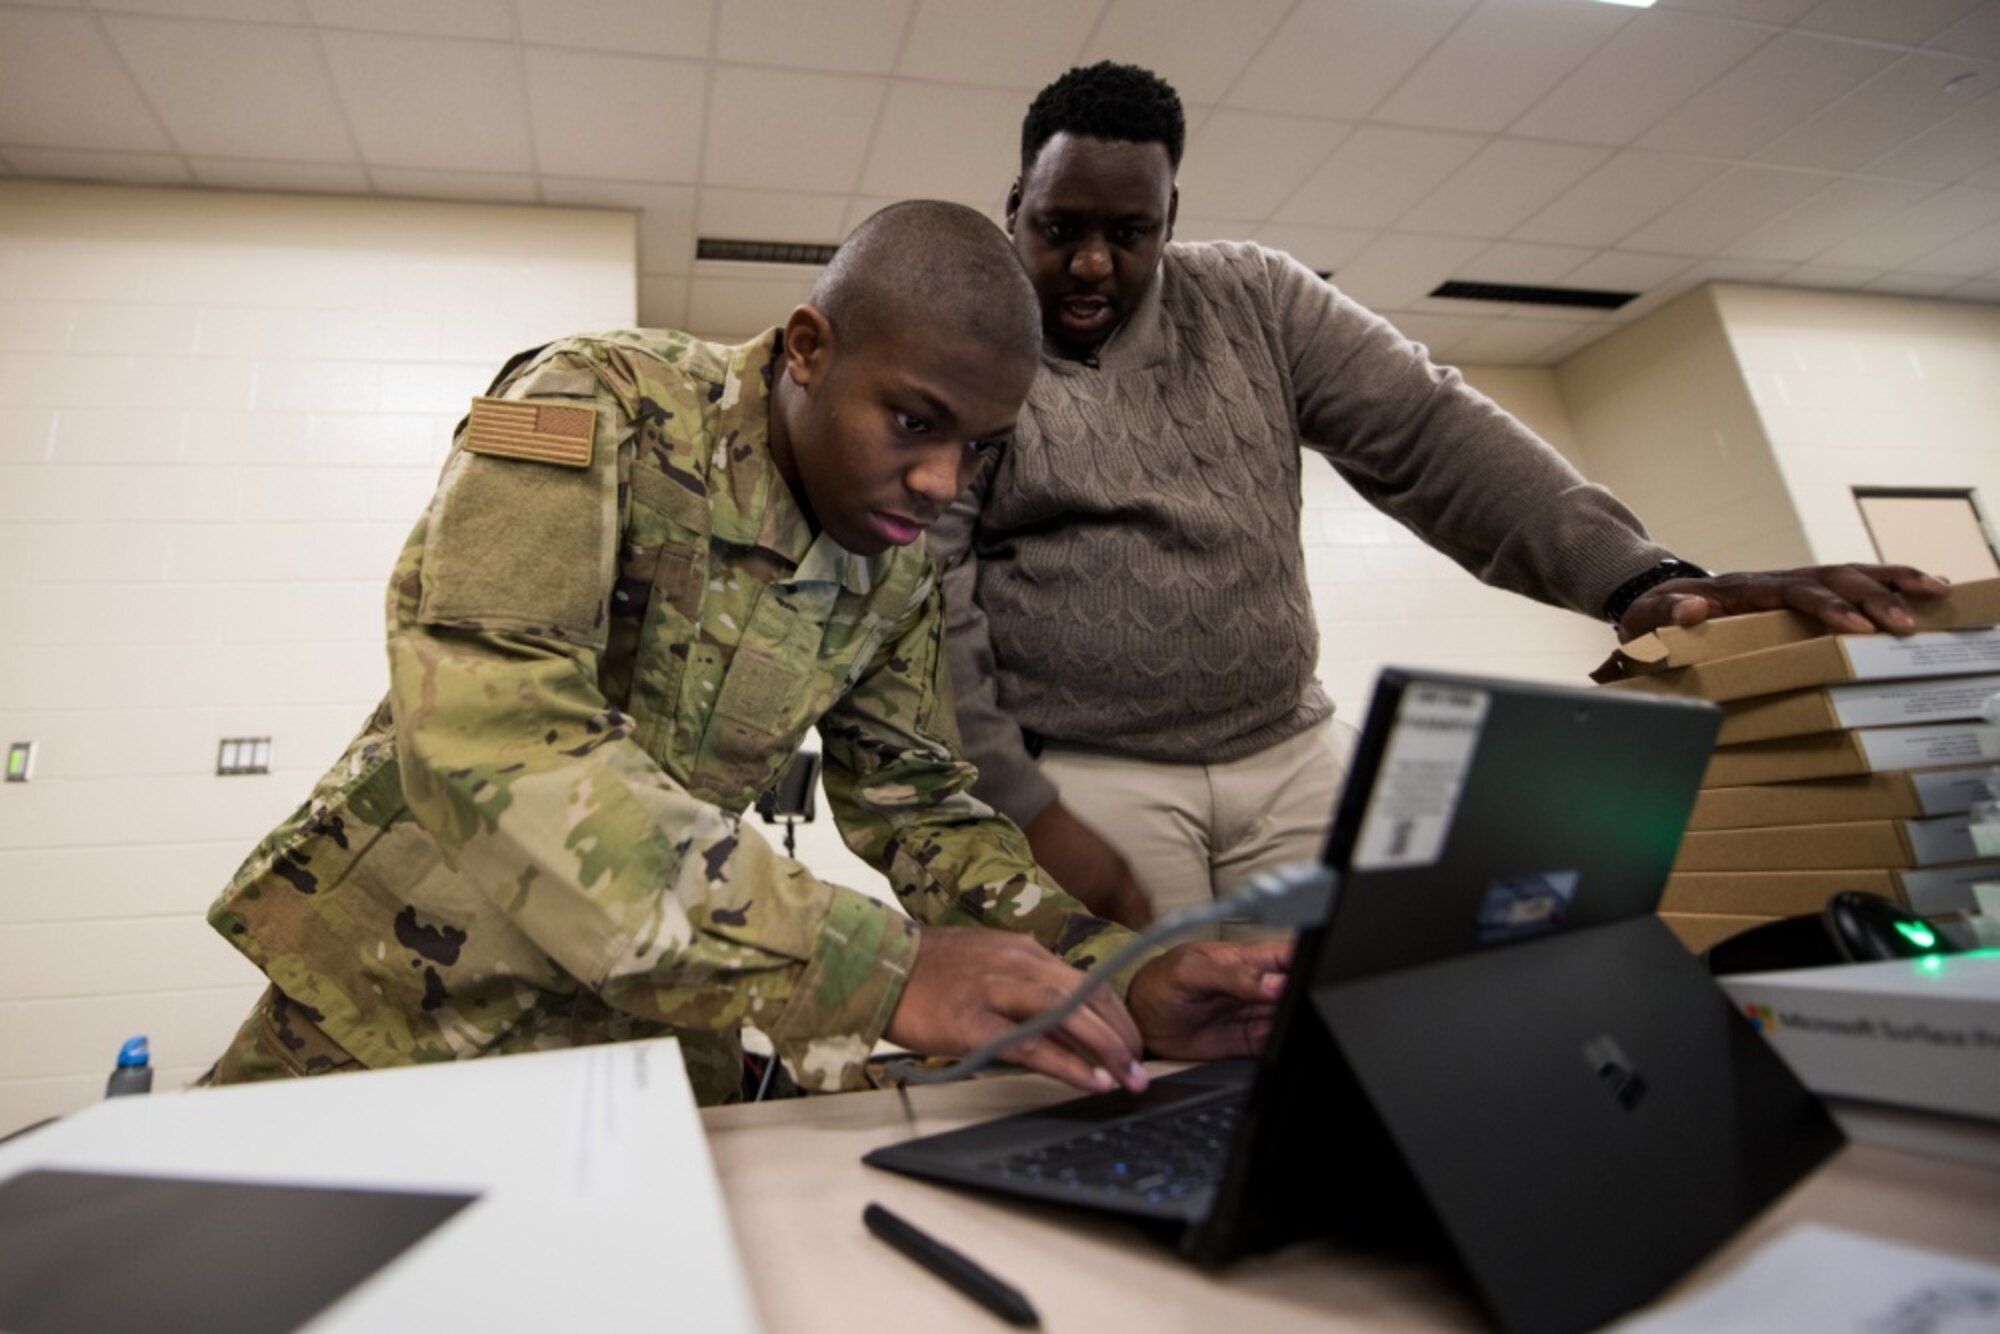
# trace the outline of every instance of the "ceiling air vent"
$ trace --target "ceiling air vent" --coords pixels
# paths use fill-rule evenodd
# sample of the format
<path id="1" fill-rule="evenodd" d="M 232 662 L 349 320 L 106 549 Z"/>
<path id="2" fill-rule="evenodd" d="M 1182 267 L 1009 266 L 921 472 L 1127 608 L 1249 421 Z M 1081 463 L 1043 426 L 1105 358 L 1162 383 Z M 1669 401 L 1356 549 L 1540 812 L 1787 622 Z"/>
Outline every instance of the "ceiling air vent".
<path id="1" fill-rule="evenodd" d="M 705 260 L 805 266 L 822 266 L 829 262 L 837 247 L 832 244 L 821 244 L 709 238 L 703 237 L 697 241 L 697 260 Z"/>
<path id="2" fill-rule="evenodd" d="M 1594 309 L 1615 310 L 1635 299 L 1639 293 L 1601 290 L 1451 280 L 1445 282 L 1427 295 L 1432 297 L 1514 304 L 1525 304 Z"/>

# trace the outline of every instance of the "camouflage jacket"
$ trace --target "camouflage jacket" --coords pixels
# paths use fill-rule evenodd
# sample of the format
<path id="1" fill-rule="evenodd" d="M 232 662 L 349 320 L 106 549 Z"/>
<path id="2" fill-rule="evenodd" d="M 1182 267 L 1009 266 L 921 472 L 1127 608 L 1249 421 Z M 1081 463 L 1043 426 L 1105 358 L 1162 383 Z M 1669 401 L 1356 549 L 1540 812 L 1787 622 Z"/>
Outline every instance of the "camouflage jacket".
<path id="1" fill-rule="evenodd" d="M 515 359 L 491 396 L 561 410 L 589 446 L 583 466 L 495 455 L 462 423 L 436 493 L 401 554 L 387 599 L 390 694 L 308 800 L 258 846 L 210 911 L 208 920 L 363 1065 L 382 1066 L 676 1033 L 703 1102 L 729 1098 L 740 1079 L 739 1027 L 763 1030 L 805 1088 L 851 1088 L 896 1004 L 917 944 L 914 923 L 886 903 L 821 881 L 740 822 L 740 811 L 779 776 L 809 727 L 819 725 L 829 800 L 848 845 L 882 872 L 917 919 L 1024 930 L 1081 967 L 1126 939 L 1041 877 L 1018 830 L 968 795 L 975 771 L 961 758 L 943 673 L 941 590 L 922 543 L 864 560 L 813 533 L 765 444 L 775 333 L 733 349 L 652 330 L 572 338 Z"/>

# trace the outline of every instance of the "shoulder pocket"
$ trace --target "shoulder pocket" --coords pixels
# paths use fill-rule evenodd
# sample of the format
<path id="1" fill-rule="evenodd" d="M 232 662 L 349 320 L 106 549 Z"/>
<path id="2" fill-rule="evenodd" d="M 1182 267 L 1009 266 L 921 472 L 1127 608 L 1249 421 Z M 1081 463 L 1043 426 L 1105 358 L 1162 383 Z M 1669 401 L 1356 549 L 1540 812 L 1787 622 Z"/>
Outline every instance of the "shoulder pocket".
<path id="1" fill-rule="evenodd" d="M 601 419 L 593 467 L 581 470 L 522 460 L 481 456 L 459 449 L 448 463 L 432 506 L 422 568 L 421 620 L 435 624 L 474 624 L 484 628 L 546 634 L 578 643 L 601 646 L 605 635 L 606 602 L 613 584 L 613 534 L 616 524 L 616 425 Z"/>

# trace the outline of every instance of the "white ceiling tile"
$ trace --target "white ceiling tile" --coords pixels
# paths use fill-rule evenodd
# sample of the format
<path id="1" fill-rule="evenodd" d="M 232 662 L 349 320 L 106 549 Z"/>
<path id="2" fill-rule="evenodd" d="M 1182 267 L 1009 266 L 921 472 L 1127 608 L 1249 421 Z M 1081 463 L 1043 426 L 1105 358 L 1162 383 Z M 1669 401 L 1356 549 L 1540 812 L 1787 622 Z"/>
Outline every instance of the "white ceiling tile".
<path id="1" fill-rule="evenodd" d="M 1960 285 L 1965 280 L 1957 276 L 1927 274 L 1904 271 L 1893 271 L 1871 280 L 1863 285 L 1866 290 L 1920 297 L 1942 296 Z"/>
<path id="2" fill-rule="evenodd" d="M 1501 242 L 1491 246 L 1457 268 L 1454 276 L 1469 280 L 1495 283 L 1541 285 L 1562 284 L 1569 274 L 1598 253 L 1590 248 Z"/>
<path id="3" fill-rule="evenodd" d="M 1546 349 L 1524 364 L 1547 367 L 1558 366 L 1567 359 L 1617 330 L 1615 325 L 1608 322 L 1599 322 L 1586 325 L 1567 338 Z"/>
<path id="4" fill-rule="evenodd" d="M 1109 60 L 1146 67 L 1171 83 L 1187 103 L 1216 103 L 1264 43 L 1289 7 L 1291 0 L 1234 0 L 1224 5 L 1208 0 L 1113 0 L 1079 63 Z"/>
<path id="5" fill-rule="evenodd" d="M 796 306 L 802 303 L 819 272 L 816 268 L 773 272 L 768 276 L 711 276 L 697 273 L 690 285 L 686 323 L 692 331 L 703 337 L 743 337 L 782 323 Z M 754 269 L 764 266 L 728 266 L 734 270 Z"/>
<path id="6" fill-rule="evenodd" d="M 1366 125 L 1352 133 L 1275 214 L 1276 221 L 1362 228 L 1387 226 L 1429 194 L 1478 151 L 1483 142 L 1475 136 L 1437 131 Z"/>
<path id="7" fill-rule="evenodd" d="M 1889 269 L 1899 267 L 2000 219 L 2000 192 L 1953 186 L 1930 196 L 1897 215 L 1828 249 L 1820 258 L 1824 263 Z"/>
<path id="8" fill-rule="evenodd" d="M 1253 238 L 1259 224 L 1254 220 L 1236 219 L 1223 219 L 1195 216 L 1180 212 L 1173 225 L 1172 239 L 1185 242 L 1222 241 L 1240 241 Z"/>
<path id="9" fill-rule="evenodd" d="M 367 195 L 371 188 L 368 172 L 358 165 L 346 164 L 193 157 L 189 160 L 195 177 L 202 185 L 219 188 L 262 191 Z"/>
<path id="10" fill-rule="evenodd" d="M 1974 279 L 1951 289 L 1949 295 L 1956 299 L 2000 303 L 2000 276 L 1991 276 Z"/>
<path id="11" fill-rule="evenodd" d="M 81 149 L 145 153 L 175 149 L 115 53 L 92 19 L 80 14 L 0 9 L 0 140 L 39 149 Z"/>
<path id="12" fill-rule="evenodd" d="M 1633 19 L 1633 11 L 1609 5 L 1582 5 L 1570 0 L 1489 0 L 1461 22 L 1371 115 L 1375 119 L 1441 128 L 1492 132 L 1502 129 L 1547 95 L 1565 76 Z"/>
<path id="13" fill-rule="evenodd" d="M 1367 246 L 1355 259 L 1337 269 L 1335 283 L 1353 299 L 1371 308 L 1390 310 L 1419 299 L 1452 276 L 1456 268 L 1484 248 L 1483 242 L 1465 239 L 1386 235 Z"/>
<path id="14" fill-rule="evenodd" d="M 838 3 L 800 3 L 796 0 L 727 0 L 721 7 L 716 56 L 725 61 L 866 74 L 888 74 L 893 68 L 911 10 L 911 0 L 842 0 Z"/>
<path id="15" fill-rule="evenodd" d="M 1660 8 L 1665 10 L 1707 14 L 1741 21 L 1765 24 L 1788 25 L 1811 10 L 1821 0 L 1661 0 Z"/>
<path id="16" fill-rule="evenodd" d="M 714 10 L 713 0 L 516 0 L 523 40 L 533 44 L 606 50 L 623 54 L 702 58 L 708 54 Z"/>
<path id="17" fill-rule="evenodd" d="M 975 202 L 982 208 L 1004 199 L 1016 169 L 1023 100 L 1018 92 L 898 81 L 892 83 L 860 182 L 861 191 L 881 196 L 932 197 Z"/>
<path id="18" fill-rule="evenodd" d="M 1787 32 L 1775 37 L 1635 141 L 1647 148 L 1739 158 L 1744 157 L 1800 124 L 1894 61 L 1895 53 L 1883 49 Z"/>
<path id="19" fill-rule="evenodd" d="M 857 195 L 848 198 L 839 234 L 842 241 L 858 225 L 879 210 L 900 201 L 886 196 Z"/>
<path id="20" fill-rule="evenodd" d="M 1407 230 L 1452 235 L 1503 237 L 1610 157 L 1608 149 L 1503 138 L 1491 141 L 1432 193 L 1399 220 L 1398 226 Z"/>
<path id="21" fill-rule="evenodd" d="M 1956 24 L 1931 38 L 1926 44 L 1933 48 L 1991 59 L 2000 59 L 2000 3 L 1988 1 Z"/>
<path id="22" fill-rule="evenodd" d="M 1723 248 L 1726 255 L 1743 259 L 1802 262 L 1809 260 L 1860 231 L 1911 206 L 1936 191 L 1932 186 L 1842 177 L 1816 197 L 1735 239 Z"/>
<path id="23" fill-rule="evenodd" d="M 1782 286 L 1805 287 L 1827 290 L 1857 290 L 1884 273 L 1881 268 L 1837 265 L 1814 262 L 1797 266 L 1771 280 Z"/>
<path id="24" fill-rule="evenodd" d="M 677 276 L 642 275 L 639 286 L 639 320 L 642 327 L 660 329 L 682 329 L 687 322 L 687 303 L 689 278 Z"/>
<path id="25" fill-rule="evenodd" d="M 1660 214 L 1620 243 L 1630 248 L 1698 257 L 1719 252 L 1741 235 L 1804 203 L 1828 188 L 1835 178 L 1827 175 L 1738 166 Z"/>
<path id="26" fill-rule="evenodd" d="M 630 209 L 638 214 L 638 243 L 641 272 L 671 274 L 690 272 L 694 259 L 696 191 L 692 187 L 643 185 L 546 177 L 542 181 L 542 195 L 548 203 Z"/>
<path id="27" fill-rule="evenodd" d="M 184 158 L 177 155 L 104 152 L 16 147 L 7 150 L 7 157 L 21 176 L 38 179 L 105 181 L 152 185 L 186 184 L 193 180 Z"/>
<path id="28" fill-rule="evenodd" d="M 1268 247 L 1286 252 L 1306 266 L 1320 272 L 1335 271 L 1349 263 L 1380 235 L 1377 231 L 1279 224 L 1266 224 L 1256 230 L 1252 239 Z"/>
<path id="29" fill-rule="evenodd" d="M 1701 17 L 1646 11 L 1635 18 L 1509 128 L 1521 136 L 1607 144 L 1627 144 L 1770 38 L 1766 30 Z"/>
<path id="30" fill-rule="evenodd" d="M 844 235 L 843 221 L 849 197 L 843 195 L 705 188 L 701 191 L 696 214 L 698 235 L 712 238 L 834 244 Z"/>
<path id="31" fill-rule="evenodd" d="M 304 23 L 308 16 L 299 0 L 95 0 L 94 7 L 99 10 L 154 14 L 169 17 L 232 20 L 284 24 Z"/>
<path id="32" fill-rule="evenodd" d="M 1866 39 L 1912 45 L 1921 44 L 1954 24 L 1980 5 L 1981 0 L 1893 0 L 1893 4 L 1878 0 L 1825 0 L 1797 21 L 1798 28 Z"/>
<path id="33" fill-rule="evenodd" d="M 2000 88 L 1976 100 L 1957 113 L 1868 164 L 1868 174 L 1938 182 L 1942 184 L 1956 183 L 2000 162 Z"/>
<path id="34" fill-rule="evenodd" d="M 1083 43 L 1097 22 L 1106 0 L 1011 0 L 1002 6 L 987 0 L 921 0 L 895 72 L 908 78 L 957 84 L 1004 86 L 1037 91 L 1078 61 Z M 1027 99 L 1022 99 L 1016 118 L 1025 113 Z"/>
<path id="35" fill-rule="evenodd" d="M 311 162 L 352 162 L 356 156 L 340 106 L 309 30 L 300 27 L 112 16 L 104 21 L 110 36 L 178 146 L 189 154 L 220 157 L 287 159 Z"/>
<path id="36" fill-rule="evenodd" d="M 1946 275 L 1963 279 L 2000 271 L 2000 224 L 1988 226 L 1909 261 L 1904 267 L 1909 271 L 1926 274 Z"/>
<path id="37" fill-rule="evenodd" d="M 406 0 L 304 0 L 313 23 L 322 28 L 411 33 L 424 35 L 511 40 L 515 34 L 513 12 L 506 0 L 425 0 L 414 5 Z"/>
<path id="38" fill-rule="evenodd" d="M 1711 180 L 1724 169 L 1720 164 L 1686 157 L 1628 151 L 1619 153 L 1517 229 L 1512 239 L 1579 245 L 1605 246 L 1616 243 Z"/>
<path id="39" fill-rule="evenodd" d="M 1572 338 L 1593 325 L 1590 321 L 1568 320 L 1507 319 L 1494 322 L 1452 346 L 1451 361 L 1460 365 L 1517 365 L 1536 364 L 1541 354 Z"/>
<path id="40" fill-rule="evenodd" d="M 1570 272 L 1564 279 L 1562 286 L 1619 291 L 1647 292 L 1671 281 L 1691 268 L 1690 261 L 1684 257 L 1613 250 L 1602 252 Z"/>
<path id="41" fill-rule="evenodd" d="M 1358 119 L 1371 111 L 1471 8 L 1475 0 L 1407 0 L 1385 5 L 1358 5 L 1349 0 L 1302 0 L 1227 93 L 1226 103 L 1240 108 L 1284 113 Z"/>
<path id="42" fill-rule="evenodd" d="M 706 76 L 704 65 L 696 62 L 530 47 L 525 58 L 530 120 L 537 164 L 542 172 L 556 175 L 662 183 L 693 182 L 699 173 Z"/>
<path id="43" fill-rule="evenodd" d="M 1856 89 L 1850 95 L 1756 153 L 1759 160 L 1825 169 L 1854 170 L 1896 147 L 1923 130 L 1963 109 L 1963 102 L 1942 91 L 1949 80 L 1978 69 L 1969 59 L 1953 56 L 1909 55 Z"/>
<path id="44" fill-rule="evenodd" d="M 1178 180 L 1182 208 L 1235 217 L 1263 219 L 1282 203 L 1353 129 L 1345 123 L 1273 116 L 1222 108 L 1212 115 L 1189 143 Z"/>
<path id="45" fill-rule="evenodd" d="M 842 192 L 854 190 L 886 88 L 885 80 L 725 66 L 713 70 L 703 183 L 752 188 Z"/>
<path id="46" fill-rule="evenodd" d="M 1398 312 L 1393 322 L 1398 331 L 1411 340 L 1423 345 L 1434 360 L 1443 360 L 1458 343 L 1498 322 L 1497 319 L 1416 311 Z"/>
<path id="47" fill-rule="evenodd" d="M 375 167 L 370 172 L 378 194 L 414 198 L 493 202 L 532 203 L 540 199 L 535 177 L 497 173 L 457 172 L 432 168 L 407 168 Z"/>
<path id="48" fill-rule="evenodd" d="M 363 156 L 369 164 L 520 173 L 533 167 L 517 50 L 510 45 L 437 38 L 330 32 L 320 36 Z"/>

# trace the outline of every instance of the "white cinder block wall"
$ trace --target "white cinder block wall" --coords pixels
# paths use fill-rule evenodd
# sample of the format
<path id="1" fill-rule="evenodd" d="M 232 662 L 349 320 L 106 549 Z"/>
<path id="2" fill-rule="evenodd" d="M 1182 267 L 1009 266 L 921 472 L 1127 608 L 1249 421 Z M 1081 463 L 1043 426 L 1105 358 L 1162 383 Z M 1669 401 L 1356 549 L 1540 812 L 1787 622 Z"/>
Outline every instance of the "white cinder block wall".
<path id="1" fill-rule="evenodd" d="M 148 1032 L 163 1085 L 185 1082 L 213 1059 L 259 989 L 260 977 L 201 921 L 208 903 L 258 836 L 299 801 L 385 687 L 380 608 L 392 558 L 431 489 L 454 423 L 509 353 L 567 332 L 631 324 L 637 285 L 633 218 L 625 213 L 0 183 L 0 686 L 0 740 L 39 743 L 33 782 L 0 786 L 0 1133 L 96 1098 L 123 1037 Z M 219 737 L 273 736 L 276 772 L 267 777 L 215 777 Z"/>

